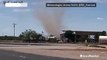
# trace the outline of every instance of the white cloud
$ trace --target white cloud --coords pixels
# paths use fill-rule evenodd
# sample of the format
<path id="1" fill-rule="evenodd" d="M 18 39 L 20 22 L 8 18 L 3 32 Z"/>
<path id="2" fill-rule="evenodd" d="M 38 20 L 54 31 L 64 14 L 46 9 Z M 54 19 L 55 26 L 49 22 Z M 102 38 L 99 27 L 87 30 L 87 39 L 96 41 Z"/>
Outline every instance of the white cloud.
<path id="1" fill-rule="evenodd" d="M 1 3 L 2 0 L 0 0 Z"/>
<path id="2" fill-rule="evenodd" d="M 4 14 L 0 14 L 0 18 L 8 20 L 10 19 L 14 19 L 15 18 Z"/>
<path id="3" fill-rule="evenodd" d="M 29 12 L 33 10 L 30 9 L 13 9 L 13 12 Z"/>
<path id="4" fill-rule="evenodd" d="M 5 23 L 11 23 L 19 21 L 18 20 L 18 18 L 12 15 L 11 17 L 11 15 L 1 14 L 0 15 L 0 19 L 3 19 L 1 20 L 0 21 L 0 22 Z"/>
<path id="5" fill-rule="evenodd" d="M 97 20 L 103 20 L 105 19 L 101 17 L 97 17 Z"/>

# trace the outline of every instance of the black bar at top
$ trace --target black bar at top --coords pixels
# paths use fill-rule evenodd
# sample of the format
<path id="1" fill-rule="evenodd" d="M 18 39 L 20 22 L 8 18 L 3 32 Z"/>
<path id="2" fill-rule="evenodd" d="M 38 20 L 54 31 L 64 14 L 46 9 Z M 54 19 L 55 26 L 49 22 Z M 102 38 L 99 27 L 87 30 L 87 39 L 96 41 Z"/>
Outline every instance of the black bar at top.
<path id="1" fill-rule="evenodd" d="M 46 3 L 46 7 L 96 7 L 96 3 Z"/>

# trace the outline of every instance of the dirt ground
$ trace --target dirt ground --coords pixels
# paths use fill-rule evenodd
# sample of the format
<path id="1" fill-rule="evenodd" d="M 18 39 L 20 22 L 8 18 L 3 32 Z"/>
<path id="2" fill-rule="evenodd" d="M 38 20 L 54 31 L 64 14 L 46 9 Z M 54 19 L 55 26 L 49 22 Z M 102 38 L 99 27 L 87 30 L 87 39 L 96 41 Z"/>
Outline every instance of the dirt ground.
<path id="1" fill-rule="evenodd" d="M 51 44 L 45 43 L 47 44 L 30 45 L 31 44 L 25 45 L 14 45 L 0 44 L 0 49 L 8 50 L 13 51 L 25 53 L 35 54 L 49 56 L 60 57 L 67 58 L 71 58 L 72 60 L 72 58 L 76 59 L 89 60 L 107 60 L 107 46 L 106 45 L 102 45 L 106 47 L 106 48 L 91 47 L 86 46 L 77 44 Z"/>

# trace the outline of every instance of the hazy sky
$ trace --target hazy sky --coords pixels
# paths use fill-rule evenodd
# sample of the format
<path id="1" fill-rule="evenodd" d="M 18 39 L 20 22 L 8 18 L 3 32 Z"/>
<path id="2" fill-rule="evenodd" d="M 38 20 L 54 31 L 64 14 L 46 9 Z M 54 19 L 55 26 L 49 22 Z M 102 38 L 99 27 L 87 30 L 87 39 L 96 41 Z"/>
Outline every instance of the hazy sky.
<path id="1" fill-rule="evenodd" d="M 43 30 L 46 34 L 45 30 L 44 30 L 42 25 L 36 16 L 37 15 L 35 15 L 38 8 L 46 8 L 46 9 L 50 7 L 45 7 L 46 2 L 49 2 L 53 0 L 22 0 L 28 3 L 28 7 L 22 8 L 10 8 L 4 7 L 3 2 L 4 0 L 0 0 L 0 35 L 13 35 L 13 25 L 11 24 L 16 23 L 16 35 L 18 36 L 19 34 L 27 29 L 31 29 L 37 31 L 39 33 L 41 33 Z M 90 0 L 92 2 L 97 2 L 97 7 L 89 8 L 90 7 L 84 8 L 86 7 L 79 8 L 81 7 L 75 7 L 63 8 L 64 10 L 64 15 L 62 19 L 63 23 L 63 28 L 61 28 L 66 30 L 69 29 L 74 30 L 93 31 L 103 31 L 103 30 L 107 31 L 107 2 L 104 0 L 103 1 L 105 2 L 103 2 L 100 0 Z M 66 1 L 60 0 L 55 0 L 56 2 L 58 1 L 69 2 L 73 2 L 74 0 L 64 0 Z M 76 1 L 80 2 L 80 1 L 84 2 L 82 1 L 88 1 L 89 3 L 89 0 L 76 0 Z M 23 1 L 21 0 L 9 0 L 10 1 Z M 6 2 L 7 0 L 5 0 Z M 102 2 L 99 2 L 100 1 Z"/>

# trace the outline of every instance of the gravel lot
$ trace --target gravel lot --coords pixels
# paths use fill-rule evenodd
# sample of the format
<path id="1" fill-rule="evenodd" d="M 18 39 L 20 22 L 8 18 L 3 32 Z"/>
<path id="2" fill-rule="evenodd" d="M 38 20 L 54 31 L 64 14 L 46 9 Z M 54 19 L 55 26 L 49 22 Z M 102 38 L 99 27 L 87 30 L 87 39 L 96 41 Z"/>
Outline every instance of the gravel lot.
<path id="1" fill-rule="evenodd" d="M 33 44 L 30 44 L 26 45 L 28 44 L 24 45 L 12 45 L 4 44 L 0 44 L 0 49 L 4 50 L 2 49 L 7 50 L 14 51 L 18 52 L 27 53 L 41 55 L 49 56 L 58 57 L 68 58 L 75 59 L 90 60 L 107 60 L 107 48 L 103 48 L 93 47 L 88 47 L 83 45 L 75 44 L 56 44 L 44 43 L 46 44 L 42 43 L 44 44 L 35 44 L 31 45 Z M 105 45 L 104 45 L 105 47 L 107 46 Z"/>

